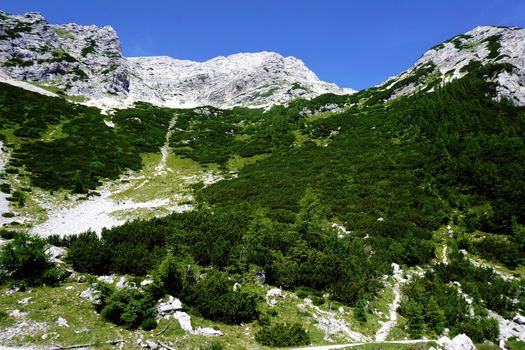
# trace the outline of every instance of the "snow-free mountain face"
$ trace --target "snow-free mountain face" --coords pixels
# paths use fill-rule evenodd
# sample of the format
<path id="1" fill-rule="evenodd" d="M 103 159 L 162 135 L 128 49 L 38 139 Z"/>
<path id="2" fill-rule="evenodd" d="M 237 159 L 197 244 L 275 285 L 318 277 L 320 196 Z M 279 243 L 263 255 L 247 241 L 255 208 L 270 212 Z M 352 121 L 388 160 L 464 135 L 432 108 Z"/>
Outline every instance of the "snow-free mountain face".
<path id="1" fill-rule="evenodd" d="M 487 76 L 486 79 L 496 84 L 496 99 L 507 98 L 519 105 L 525 105 L 525 29 L 510 27 L 502 27 L 480 26 L 466 33 L 455 37 L 430 49 L 408 70 L 380 85 L 377 89 L 386 92 L 385 99 L 390 100 L 400 96 L 411 94 L 420 91 L 432 91 L 434 87 L 447 83 L 462 77 L 481 66 L 494 65 L 500 66 Z"/>
<path id="2" fill-rule="evenodd" d="M 350 89 L 342 89 L 333 84 L 323 82 L 298 59 L 268 52 L 239 54 L 226 57 L 219 57 L 203 63 L 177 60 L 167 57 L 144 57 L 127 59 L 123 57 L 118 36 L 112 27 L 81 26 L 76 24 L 50 25 L 39 13 L 28 13 L 21 15 L 9 15 L 0 11 L 0 74 L 16 80 L 23 80 L 47 85 L 68 95 L 86 97 L 88 104 L 109 107 L 128 106 L 137 101 L 146 101 L 154 104 L 173 107 L 192 107 L 202 105 L 212 105 L 220 107 L 245 106 L 264 106 L 287 102 L 298 97 L 311 98 L 325 93 L 346 94 L 354 92 Z"/>
<path id="3" fill-rule="evenodd" d="M 298 97 L 311 98 L 324 93 L 353 93 L 351 89 L 341 89 L 335 85 L 320 81 L 315 74 L 306 67 L 302 61 L 294 57 L 284 57 L 276 53 L 263 52 L 259 53 L 243 53 L 225 57 L 218 57 L 203 63 L 188 61 L 176 60 L 169 57 L 144 57 L 128 59 L 132 73 L 130 95 L 133 100 L 143 100 L 170 106 L 186 106 L 211 105 L 227 107 L 238 106 L 264 106 L 276 103 L 284 103 Z"/>
<path id="4" fill-rule="evenodd" d="M 128 72 L 128 62 L 122 57 L 119 39 L 112 27 L 81 26 L 76 24 L 56 25 L 48 24 L 39 13 L 28 13 L 21 15 L 10 15 L 0 12 L 0 71 L 6 76 L 14 79 L 46 84 L 69 95 L 84 96 L 88 98 L 101 98 L 108 95 L 115 96 L 127 94 L 129 89 Z"/>

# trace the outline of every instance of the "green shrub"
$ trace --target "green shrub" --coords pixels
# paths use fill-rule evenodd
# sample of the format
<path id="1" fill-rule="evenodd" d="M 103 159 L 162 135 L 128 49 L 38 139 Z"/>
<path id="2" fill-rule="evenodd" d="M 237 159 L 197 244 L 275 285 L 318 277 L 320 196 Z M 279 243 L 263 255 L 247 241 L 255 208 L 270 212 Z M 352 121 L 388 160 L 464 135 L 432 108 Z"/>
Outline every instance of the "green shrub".
<path id="1" fill-rule="evenodd" d="M 102 300 L 101 314 L 104 319 L 129 329 L 135 329 L 142 325 L 148 330 L 152 326 L 151 319 L 153 319 L 156 311 L 155 307 L 156 299 L 150 294 L 145 292 L 143 293 L 136 290 L 124 289 L 114 291 L 107 297 Z"/>
<path id="2" fill-rule="evenodd" d="M 257 302 L 257 296 L 240 290 L 238 291 L 233 291 L 234 282 L 229 279 L 227 275 L 216 270 L 208 271 L 206 276 L 193 285 L 188 286 L 185 290 L 183 301 L 196 308 L 196 310 L 206 318 L 230 324 L 239 324 L 243 322 L 250 322 L 258 317 Z"/>
<path id="3" fill-rule="evenodd" d="M 16 231 L 13 231 L 1 228 L 0 229 L 0 237 L 2 237 L 4 239 L 13 239 L 16 235 L 20 234 Z"/>
<path id="4" fill-rule="evenodd" d="M 295 323 L 291 324 L 285 323 L 278 323 L 271 326 L 264 327 L 257 331 L 255 335 L 256 341 L 265 346 L 278 347 L 285 347 L 307 345 L 310 343 L 310 339 L 306 330 L 299 324 Z"/>
<path id="5" fill-rule="evenodd" d="M 217 341 L 212 341 L 209 345 L 205 346 L 199 348 L 199 350 L 221 350 L 225 349 L 224 345 L 221 342 Z"/>
<path id="6" fill-rule="evenodd" d="M 143 320 L 141 324 L 141 328 L 146 331 L 149 331 L 154 329 L 157 328 L 158 325 L 154 317 L 148 317 Z"/>
<path id="7" fill-rule="evenodd" d="M 14 240 L 0 249 L 0 278 L 6 280 L 23 281 L 31 285 L 44 283 L 49 284 L 55 284 L 67 276 L 67 271 L 63 268 L 53 264 L 45 252 L 46 242 L 41 238 L 22 233 L 14 235 Z"/>

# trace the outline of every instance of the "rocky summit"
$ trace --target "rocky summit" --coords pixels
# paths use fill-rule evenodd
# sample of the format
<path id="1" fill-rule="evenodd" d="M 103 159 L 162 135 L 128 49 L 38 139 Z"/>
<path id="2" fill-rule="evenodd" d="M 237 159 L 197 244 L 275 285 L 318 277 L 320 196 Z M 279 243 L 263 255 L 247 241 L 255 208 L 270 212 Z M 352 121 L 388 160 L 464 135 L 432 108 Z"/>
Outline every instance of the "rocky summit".
<path id="1" fill-rule="evenodd" d="M 466 76 L 476 66 L 487 65 L 503 65 L 507 68 L 498 71 L 493 75 L 488 74 L 485 78 L 496 85 L 497 94 L 496 99 L 508 98 L 516 104 L 521 106 L 525 105 L 525 63 L 523 59 L 525 51 L 525 29 L 510 27 L 480 26 L 464 34 L 458 35 L 430 49 L 408 70 L 394 77 L 389 79 L 378 87 L 379 90 L 388 91 L 388 101 L 401 96 L 413 94 L 419 91 L 433 91 L 435 87 L 443 85 Z"/>
<path id="2" fill-rule="evenodd" d="M 0 74 L 13 79 L 32 82 L 69 96 L 78 96 L 77 100 L 104 108 L 129 106 L 138 101 L 146 101 L 160 106 L 177 107 L 191 107 L 209 105 L 221 107 L 244 106 L 264 107 L 278 103 L 285 103 L 298 97 L 312 98 L 325 93 L 348 94 L 355 91 L 323 82 L 298 59 L 268 52 L 236 54 L 228 57 L 218 57 L 202 63 L 175 59 L 168 57 L 149 57 L 127 58 L 123 57 L 118 36 L 112 27 L 83 26 L 76 24 L 54 25 L 48 23 L 39 13 L 28 13 L 20 15 L 10 15 L 0 11 Z"/>

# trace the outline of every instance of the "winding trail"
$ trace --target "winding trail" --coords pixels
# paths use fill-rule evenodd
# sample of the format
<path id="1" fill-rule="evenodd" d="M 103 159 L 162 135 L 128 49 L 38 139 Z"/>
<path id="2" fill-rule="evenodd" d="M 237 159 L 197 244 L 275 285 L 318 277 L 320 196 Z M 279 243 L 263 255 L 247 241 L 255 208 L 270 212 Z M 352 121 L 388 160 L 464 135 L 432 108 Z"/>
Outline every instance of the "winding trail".
<path id="1" fill-rule="evenodd" d="M 155 175 L 157 176 L 166 175 L 166 165 L 169 154 L 170 149 L 169 142 L 173 133 L 173 129 L 177 121 L 177 116 L 175 113 L 173 117 L 170 121 L 168 129 L 165 138 L 165 143 L 160 149 L 162 157 L 159 163 L 155 169 Z M 170 170 L 172 169 L 167 169 Z"/>
<path id="2" fill-rule="evenodd" d="M 395 281 L 393 285 L 394 300 L 389 306 L 389 320 L 383 323 L 380 329 L 376 333 L 375 340 L 379 342 L 384 342 L 388 336 L 391 330 L 397 323 L 398 316 L 397 311 L 401 301 L 401 293 L 400 291 L 401 287 L 406 281 L 403 277 L 403 272 L 401 268 L 397 264 L 393 263 L 392 265 L 393 271 L 393 277 Z"/>

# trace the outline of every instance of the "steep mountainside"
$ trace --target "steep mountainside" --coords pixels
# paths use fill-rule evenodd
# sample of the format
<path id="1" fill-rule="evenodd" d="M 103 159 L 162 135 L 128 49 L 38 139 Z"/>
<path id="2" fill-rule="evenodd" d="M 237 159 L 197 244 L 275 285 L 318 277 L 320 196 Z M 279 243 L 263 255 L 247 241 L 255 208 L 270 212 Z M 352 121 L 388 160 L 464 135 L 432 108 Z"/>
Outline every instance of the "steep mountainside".
<path id="1" fill-rule="evenodd" d="M 525 336 L 525 242 L 525 107 L 521 105 L 522 29 L 482 27 L 430 49 L 413 68 L 380 86 L 348 95 L 326 94 L 310 99 L 298 99 L 268 108 L 167 108 L 143 102 L 103 115 L 99 109 L 68 101 L 59 91 L 51 96 L 28 91 L 26 82 L 0 83 L 0 249 L 0 346 L 72 348 L 117 344 L 122 348 L 233 349 L 260 349 L 323 345 L 322 349 L 345 348 L 337 343 L 373 342 L 362 347 L 397 349 L 384 341 L 395 339 L 400 349 L 475 350 L 473 342 L 491 350 L 498 344 L 512 350 L 524 348 Z M 313 92 L 327 89 L 298 61 L 267 53 L 220 58 L 200 64 L 163 58 L 123 59 L 130 91 L 109 95 L 130 103 L 138 96 L 162 104 L 230 103 L 259 104 L 287 99 L 288 86 L 308 81 Z M 4 30 L 2 37 L 34 32 L 31 28 Z M 51 63 L 16 59 L 12 64 L 29 67 Z M 66 68 L 85 67 L 81 55 Z M 279 88 L 259 87 L 280 80 Z M 184 96 L 169 92 L 176 87 Z M 288 72 L 293 80 L 282 78 Z"/>
<path id="2" fill-rule="evenodd" d="M 350 89 L 342 90 L 335 85 L 320 81 L 315 74 L 306 67 L 303 62 L 294 57 L 284 57 L 276 53 L 263 52 L 238 54 L 227 57 L 219 57 L 203 63 L 177 60 L 167 57 L 142 57 L 129 59 L 132 72 L 130 97 L 134 100 L 141 100 L 169 106 L 187 106 L 210 105 L 227 107 L 238 106 L 265 106 L 277 103 L 284 103 L 298 97 L 311 98 L 326 93 L 353 93 Z"/>
<path id="3" fill-rule="evenodd" d="M 4 75 L 15 79 L 41 83 L 63 90 L 68 94 L 96 98 L 117 94 L 124 95 L 129 91 L 128 66 L 126 59 L 122 57 L 119 40 L 115 31 L 110 27 L 82 26 L 74 24 L 60 25 L 50 25 L 39 13 L 28 13 L 21 15 L 10 15 L 0 12 L 0 69 Z"/>
<path id="4" fill-rule="evenodd" d="M 190 107 L 202 105 L 211 105 L 223 107 L 240 106 L 266 106 L 289 101 L 298 97 L 311 98 L 324 93 L 351 94 L 352 89 L 342 89 L 333 84 L 324 83 L 298 59 L 265 52 L 219 57 L 203 63 L 177 60 L 167 57 L 146 57 L 127 59 L 123 57 L 117 33 L 111 27 L 81 26 L 76 24 L 56 25 L 49 24 L 39 13 L 29 13 L 21 15 L 9 15 L 0 11 L 0 73 L 11 78 L 44 84 L 67 95 L 80 96 L 80 100 L 92 100 L 87 103 L 99 106 L 130 106 L 136 101 L 146 101 L 163 106 L 176 107 Z"/>
<path id="5" fill-rule="evenodd" d="M 525 29 L 510 27 L 500 27 L 480 26 L 466 33 L 455 37 L 430 49 L 408 70 L 378 86 L 377 90 L 382 92 L 381 97 L 385 100 L 391 100 L 401 96 L 412 94 L 419 91 L 430 91 L 437 87 L 467 75 L 470 69 L 483 65 L 501 65 L 505 69 L 500 69 L 487 76 L 486 79 L 497 84 L 496 99 L 508 98 L 519 105 L 525 105 Z"/>

